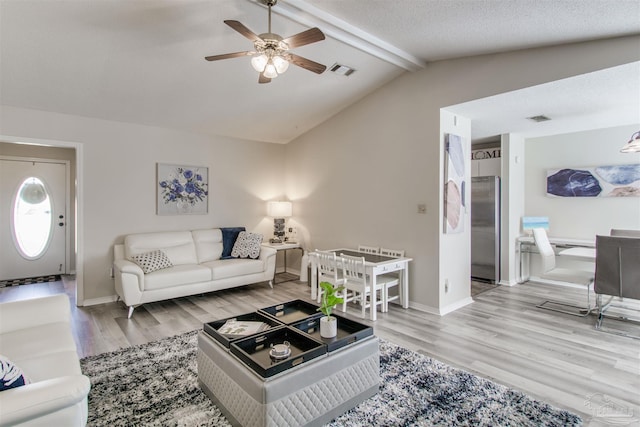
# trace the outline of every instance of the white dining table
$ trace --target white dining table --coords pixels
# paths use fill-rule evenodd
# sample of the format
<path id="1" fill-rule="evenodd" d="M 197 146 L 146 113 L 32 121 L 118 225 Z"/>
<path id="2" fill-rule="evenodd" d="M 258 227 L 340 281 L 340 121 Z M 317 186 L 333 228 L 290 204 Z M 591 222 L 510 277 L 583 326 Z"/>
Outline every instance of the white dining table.
<path id="1" fill-rule="evenodd" d="M 341 254 L 352 256 L 361 256 L 365 258 L 365 272 L 371 279 L 371 288 L 375 290 L 376 282 L 376 276 L 393 272 L 399 272 L 399 299 L 402 307 L 406 309 L 409 305 L 409 263 L 413 259 L 406 257 L 393 257 L 376 254 L 372 254 L 358 251 L 356 249 L 342 248 L 337 249 L 330 249 L 329 252 L 335 252 L 339 260 Z M 310 280 L 311 290 L 311 298 L 315 300 L 318 292 L 317 273 L 317 258 L 312 251 L 309 255 L 311 266 L 311 276 Z M 375 301 L 373 301 L 371 313 L 371 320 L 375 321 L 377 316 Z"/>

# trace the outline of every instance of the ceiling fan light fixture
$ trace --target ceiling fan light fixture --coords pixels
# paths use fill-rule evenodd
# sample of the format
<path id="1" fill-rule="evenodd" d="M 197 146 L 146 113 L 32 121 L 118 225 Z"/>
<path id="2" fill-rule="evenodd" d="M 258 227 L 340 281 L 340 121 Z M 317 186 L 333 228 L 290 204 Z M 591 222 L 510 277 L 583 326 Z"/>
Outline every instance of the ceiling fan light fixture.
<path id="1" fill-rule="evenodd" d="M 251 60 L 251 64 L 253 68 L 257 71 L 261 73 L 264 71 L 266 66 L 268 62 L 268 57 L 264 54 L 260 55 L 258 55 L 253 57 Z"/>
<path id="2" fill-rule="evenodd" d="M 277 77 L 278 75 L 276 68 L 273 62 L 273 60 L 269 60 L 269 61 L 265 67 L 263 73 L 265 77 L 272 79 Z"/>
<path id="3" fill-rule="evenodd" d="M 273 61 L 272 61 L 278 74 L 282 74 L 283 73 L 287 70 L 289 66 L 289 62 L 281 56 L 277 55 L 273 57 Z"/>

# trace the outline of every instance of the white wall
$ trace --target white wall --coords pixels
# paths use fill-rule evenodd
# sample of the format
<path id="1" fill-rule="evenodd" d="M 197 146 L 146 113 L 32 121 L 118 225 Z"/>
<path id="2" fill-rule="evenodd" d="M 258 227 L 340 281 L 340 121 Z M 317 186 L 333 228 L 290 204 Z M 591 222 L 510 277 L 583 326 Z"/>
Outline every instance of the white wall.
<path id="1" fill-rule="evenodd" d="M 84 247 L 84 299 L 98 300 L 114 296 L 114 286 L 109 271 L 112 261 L 112 245 L 123 241 L 124 235 L 132 233 L 228 226 L 241 226 L 264 233 L 268 238 L 272 233 L 272 221 L 266 217 L 266 200 L 281 198 L 284 184 L 282 171 L 272 165 L 281 164 L 284 147 L 280 145 L 237 140 L 225 137 L 211 138 L 166 129 L 2 106 L 0 135 L 82 143 L 82 174 L 77 178 L 83 181 L 82 208 L 84 215 L 83 239 Z M 204 166 L 209 167 L 209 213 L 205 215 L 156 216 L 156 166 L 157 162 Z"/>
<path id="2" fill-rule="evenodd" d="M 447 308 L 464 303 L 466 292 L 454 293 L 456 301 L 442 297 L 443 280 L 449 273 L 449 264 L 469 268 L 466 255 L 459 264 L 455 260 L 469 251 L 469 239 L 461 239 L 454 244 L 441 243 L 442 146 L 439 110 L 448 106 L 634 61 L 640 59 L 640 53 L 637 48 L 640 37 L 625 38 L 431 63 L 422 71 L 404 75 L 377 90 L 286 146 L 286 195 L 295 202 L 295 218 L 309 232 L 308 248 L 326 248 L 364 244 L 403 248 L 414 260 L 410 265 L 410 300 L 412 306 L 432 312 L 446 312 Z M 427 204 L 427 213 L 423 215 L 416 212 L 418 203 Z"/>
<path id="3" fill-rule="evenodd" d="M 546 196 L 546 169 L 573 168 L 629 164 L 640 164 L 640 153 L 620 153 L 619 150 L 640 127 L 640 123 L 637 125 L 604 129 L 545 137 L 527 139 L 525 145 L 526 158 L 525 201 L 525 215 L 530 216 L 548 216 L 550 222 L 549 235 L 554 236 L 580 239 L 595 240 L 595 234 L 609 234 L 611 228 L 640 229 L 640 198 L 634 197 L 563 198 Z"/>

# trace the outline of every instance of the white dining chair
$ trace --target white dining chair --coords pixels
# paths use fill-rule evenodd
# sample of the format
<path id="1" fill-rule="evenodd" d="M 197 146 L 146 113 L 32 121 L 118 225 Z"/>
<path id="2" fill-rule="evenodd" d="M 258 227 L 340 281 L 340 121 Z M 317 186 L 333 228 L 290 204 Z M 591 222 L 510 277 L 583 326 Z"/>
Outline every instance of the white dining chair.
<path id="1" fill-rule="evenodd" d="M 362 318 L 366 318 L 366 309 L 369 308 L 370 312 L 370 319 L 375 320 L 375 311 L 378 305 L 382 306 L 383 303 L 382 298 L 378 299 L 377 294 L 379 291 L 382 297 L 384 286 L 382 283 L 376 285 L 376 289 L 372 290 L 371 282 L 365 271 L 365 261 L 364 257 L 355 257 L 342 254 L 340 256 L 342 265 L 345 289 L 343 297 L 343 304 L 342 311 L 346 313 L 348 301 L 360 304 Z"/>
<path id="2" fill-rule="evenodd" d="M 320 303 L 324 292 L 319 285 L 322 282 L 327 282 L 332 284 L 334 288 L 338 287 L 344 284 L 344 277 L 342 271 L 339 266 L 335 252 L 320 251 L 316 250 L 312 255 L 316 257 L 317 269 L 317 302 Z"/>
<path id="3" fill-rule="evenodd" d="M 534 240 L 540 254 L 543 270 L 542 279 L 560 282 L 576 284 L 585 286 L 587 291 L 587 307 L 583 307 L 551 300 L 545 301 L 537 305 L 537 307 L 567 314 L 583 317 L 588 315 L 592 309 L 590 298 L 590 290 L 594 280 L 594 272 L 575 269 L 556 268 L 556 256 L 553 248 L 548 239 L 545 229 L 541 228 L 533 229 Z M 579 310 L 578 312 L 560 309 L 553 307 L 554 305 L 575 308 Z"/>
<path id="4" fill-rule="evenodd" d="M 362 245 L 359 245 L 358 248 L 358 252 L 360 252 L 372 254 L 379 254 L 380 248 L 378 247 L 374 247 Z"/>
<path id="5" fill-rule="evenodd" d="M 377 276 L 377 281 L 384 285 L 383 294 L 383 312 L 388 312 L 388 303 L 391 301 L 397 300 L 401 298 L 400 281 L 402 272 L 396 273 L 389 273 Z M 380 255 L 385 256 L 393 257 L 395 258 L 404 257 L 405 251 L 403 250 L 397 250 L 385 248 L 380 248 Z M 389 291 L 393 287 L 397 287 L 397 293 L 393 296 Z"/>

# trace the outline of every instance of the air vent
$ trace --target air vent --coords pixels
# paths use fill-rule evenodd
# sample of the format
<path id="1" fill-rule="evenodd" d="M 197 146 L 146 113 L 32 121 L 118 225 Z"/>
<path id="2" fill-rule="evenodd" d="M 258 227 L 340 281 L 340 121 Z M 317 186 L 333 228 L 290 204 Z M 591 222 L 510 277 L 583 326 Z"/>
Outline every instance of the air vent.
<path id="1" fill-rule="evenodd" d="M 527 119 L 538 123 L 551 120 L 550 118 L 544 115 L 538 115 L 536 116 L 528 117 Z"/>
<path id="2" fill-rule="evenodd" d="M 337 74 L 345 76 L 348 76 L 354 73 L 356 70 L 353 69 L 347 66 L 338 64 L 337 63 L 330 67 L 330 71 L 331 71 Z"/>

